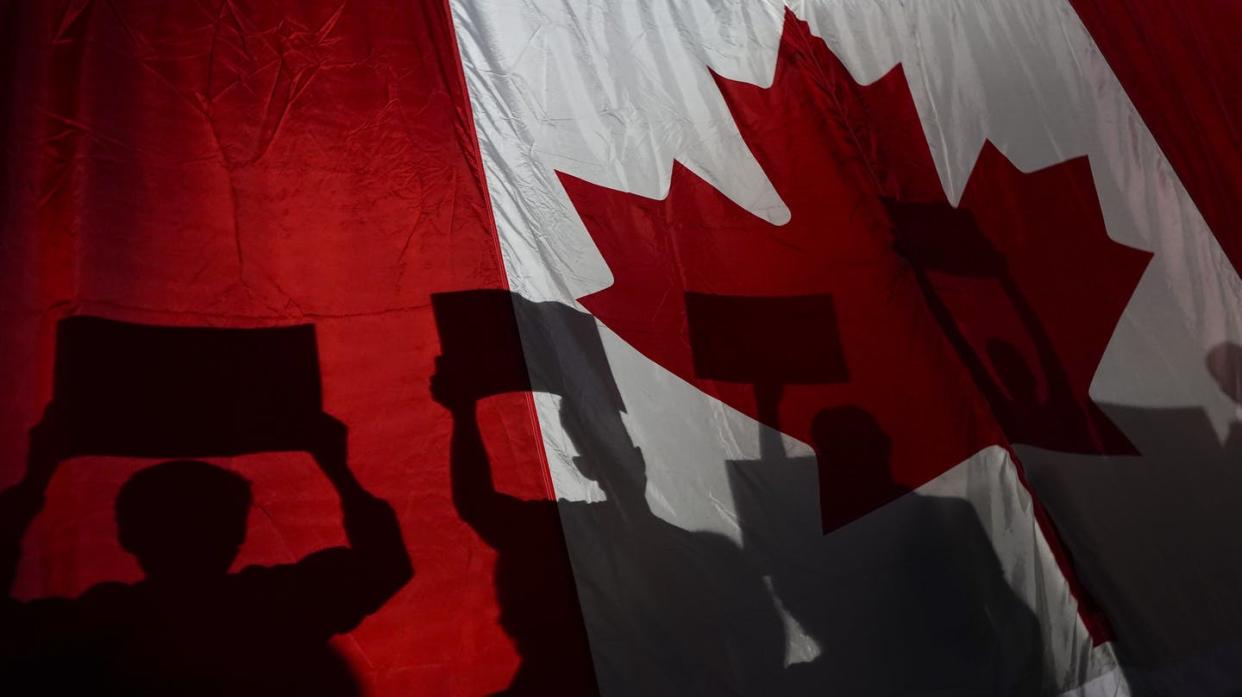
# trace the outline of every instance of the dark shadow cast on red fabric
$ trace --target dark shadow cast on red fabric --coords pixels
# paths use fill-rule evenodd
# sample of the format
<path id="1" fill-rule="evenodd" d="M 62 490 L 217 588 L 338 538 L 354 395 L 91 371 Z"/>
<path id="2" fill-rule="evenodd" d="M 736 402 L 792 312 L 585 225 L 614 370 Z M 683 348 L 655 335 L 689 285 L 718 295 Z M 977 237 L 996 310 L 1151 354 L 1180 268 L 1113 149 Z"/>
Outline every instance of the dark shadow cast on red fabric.
<path id="1" fill-rule="evenodd" d="M 26 476 L 0 495 L 0 572 L 8 595 L 0 612 L 0 683 L 7 694 L 210 695 L 358 695 L 360 687 L 348 664 L 329 643 L 330 637 L 350 631 L 408 583 L 414 572 L 392 507 L 363 488 L 348 466 L 346 427 L 322 411 L 314 327 L 233 330 L 149 326 L 82 317 L 63 320 L 59 330 L 54 397 L 43 420 L 32 433 Z M 10 596 L 23 535 L 43 505 L 44 495 L 59 463 L 68 457 L 99 454 L 142 457 L 204 457 L 300 449 L 309 452 L 340 497 L 348 545 L 317 551 L 293 563 L 229 570 L 245 538 L 251 495 L 249 480 L 227 469 L 196 460 L 171 460 L 139 470 L 122 487 L 114 504 L 121 546 L 136 557 L 145 575 L 138 583 L 104 582 L 75 598 L 50 597 L 21 602 Z"/>

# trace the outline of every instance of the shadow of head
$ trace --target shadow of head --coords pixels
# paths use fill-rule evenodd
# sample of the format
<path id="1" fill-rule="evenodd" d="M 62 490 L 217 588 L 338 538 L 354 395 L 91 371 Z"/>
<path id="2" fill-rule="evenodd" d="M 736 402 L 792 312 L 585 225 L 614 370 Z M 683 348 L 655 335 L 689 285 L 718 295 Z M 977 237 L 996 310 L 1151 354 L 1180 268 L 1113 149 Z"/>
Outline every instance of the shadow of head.
<path id="1" fill-rule="evenodd" d="M 115 513 L 120 543 L 124 549 L 135 556 L 148 578 L 154 581 L 193 582 L 227 574 L 245 538 L 248 512 L 251 504 L 250 484 L 248 480 L 228 470 L 202 462 L 186 460 L 165 462 L 139 471 L 122 486 L 115 503 Z"/>
<path id="2" fill-rule="evenodd" d="M 905 489 L 893 481 L 890 466 L 892 443 L 887 433 L 867 410 L 851 405 L 826 408 L 816 415 L 812 423 L 812 442 L 825 473 L 830 474 L 833 481 L 840 484 L 848 484 L 846 488 L 848 492 L 893 490 L 903 494 Z"/>
<path id="3" fill-rule="evenodd" d="M 1242 405 L 1242 346 L 1232 343 L 1222 343 L 1213 348 L 1206 356 L 1206 365 L 1210 373 L 1224 394 L 1237 404 Z"/>

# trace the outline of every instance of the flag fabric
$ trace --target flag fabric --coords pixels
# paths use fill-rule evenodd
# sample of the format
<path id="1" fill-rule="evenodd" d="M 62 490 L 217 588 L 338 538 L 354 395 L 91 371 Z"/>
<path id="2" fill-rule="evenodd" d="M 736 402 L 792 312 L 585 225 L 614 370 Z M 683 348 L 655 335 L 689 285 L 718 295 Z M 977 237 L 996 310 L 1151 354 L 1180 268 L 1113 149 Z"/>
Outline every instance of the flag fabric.
<path id="1" fill-rule="evenodd" d="M 166 693 L 749 695 L 1232 695 L 1242 688 L 1242 559 L 1237 409 L 1242 400 L 1238 97 L 1233 7 L 1151 0 L 830 1 L 649 0 L 607 4 L 494 0 L 173 4 L 68 0 L 3 6 L 3 236 L 0 240 L 0 493 L 5 600 L 0 683 L 18 692 L 66 684 Z M 85 654 L 90 670 L 59 670 Z"/>

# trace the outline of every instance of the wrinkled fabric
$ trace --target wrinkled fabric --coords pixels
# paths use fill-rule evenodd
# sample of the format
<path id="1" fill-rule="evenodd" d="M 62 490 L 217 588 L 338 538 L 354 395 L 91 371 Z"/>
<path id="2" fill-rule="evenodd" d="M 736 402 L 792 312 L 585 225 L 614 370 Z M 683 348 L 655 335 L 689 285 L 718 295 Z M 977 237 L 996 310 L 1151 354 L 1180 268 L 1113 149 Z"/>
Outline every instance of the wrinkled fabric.
<path id="1" fill-rule="evenodd" d="M 76 314 L 179 327 L 315 326 L 325 410 L 349 427 L 350 461 L 361 482 L 394 507 L 417 574 L 398 594 L 331 643 L 363 694 L 602 693 L 608 695 L 1230 695 L 1242 688 L 1242 554 L 1238 542 L 1239 279 L 1237 104 L 1228 10 L 1103 0 L 562 2 L 554 0 L 164 4 L 65 0 L 6 4 L 0 13 L 4 161 L 0 174 L 0 487 L 21 478 L 28 434 L 52 396 L 57 322 Z M 20 601 L 72 597 L 137 581 L 142 571 L 118 544 L 111 506 L 123 481 L 151 461 L 92 455 L 62 464 L 22 545 L 12 594 Z M 427 383 L 454 330 L 505 355 L 509 315 L 463 315 L 457 328 L 435 313 L 439 294 L 483 290 L 514 306 L 528 373 L 480 403 L 492 509 L 468 514 L 452 488 L 449 415 L 431 400 Z M 211 458 L 251 480 L 255 501 L 237 568 L 287 565 L 345 540 L 335 493 L 303 452 Z M 747 340 L 738 328 L 683 324 L 704 294 L 727 299 L 811 298 L 814 319 L 752 312 L 753 328 L 800 337 L 831 355 L 815 388 L 747 384 L 750 354 L 695 354 L 702 337 Z M 890 243 L 888 232 L 941 215 L 951 228 L 965 210 L 997 248 L 1031 303 L 1026 315 L 959 256 Z M 1035 367 L 1023 403 L 988 341 L 1000 337 Z M 892 478 L 837 477 L 833 458 L 874 457 L 892 447 Z M 798 81 L 765 105 L 795 24 L 803 56 Z M 1047 356 L 1070 368 L 1071 399 L 1052 400 Z M 760 356 L 786 370 L 807 352 L 790 339 Z M 841 384 L 885 362 L 902 360 L 887 380 Z M 1027 314 L 1040 318 L 1051 348 L 1025 338 Z M 831 317 L 853 333 L 794 331 Z M 817 440 L 821 412 L 846 424 Z M 1030 291 L 1042 263 L 1051 292 Z M 860 362 L 858 333 L 875 342 Z M 907 268 L 940 264 L 925 280 Z"/>
<path id="2" fill-rule="evenodd" d="M 514 290 L 533 300 L 577 305 L 595 314 L 624 410 L 625 433 L 584 448 L 561 428 L 567 409 L 592 414 L 599 431 L 617 432 L 610 414 L 566 398 L 535 396 L 558 497 L 597 503 L 608 497 L 577 466 L 581 459 L 618 460 L 635 445 L 643 452 L 647 502 L 630 510 L 687 530 L 728 536 L 769 577 L 786 632 L 785 672 L 854 694 L 920 694 L 949 686 L 973 694 L 982 673 L 1008 674 L 1036 693 L 1109 694 L 1166 690 L 1168 694 L 1230 694 L 1241 677 L 1222 660 L 1242 633 L 1228 501 L 1239 493 L 1224 442 L 1236 407 L 1210 363 L 1238 341 L 1239 279 L 1227 256 L 1231 231 L 1208 227 L 1188 170 L 1229 152 L 1199 148 L 1187 107 L 1135 67 L 1161 58 L 1137 39 L 1152 31 L 1180 46 L 1198 46 L 1195 24 L 1156 30 L 1163 12 L 1063 2 L 660 2 L 616 5 L 458 0 L 452 7 L 507 271 Z M 1087 324 L 1108 337 L 1089 374 L 1089 408 L 1116 438 L 1114 446 L 1044 440 L 1020 420 L 1046 418 L 1040 409 L 992 410 L 1006 436 L 959 417 L 956 436 L 993 438 L 1008 450 L 986 449 L 929 480 L 910 477 L 911 492 L 824 536 L 816 524 L 826 504 L 823 462 L 815 463 L 802 421 L 781 434 L 767 430 L 792 412 L 765 410 L 746 382 L 723 386 L 701 374 L 694 322 L 671 293 L 737 293 L 751 267 L 778 258 L 776 247 L 740 247 L 745 233 L 779 236 L 792 265 L 767 285 L 769 295 L 824 291 L 808 273 L 823 250 L 784 231 L 807 209 L 794 207 L 825 175 L 764 158 L 786 136 L 788 113 L 738 111 L 733 82 L 766 90 L 778 81 L 789 10 L 864 89 L 903 73 L 935 172 L 935 193 L 957 207 L 1013 212 L 1015 200 L 971 194 L 981 178 L 995 185 L 997 155 L 1022 173 L 1051 174 L 1081 157 L 1090 183 L 1072 199 L 1095 209 L 1111 243 L 1152 255 L 1122 294 L 1124 310 Z M 895 678 L 885 671 L 920 663 L 911 610 L 936 604 L 911 589 L 889 591 L 910 607 L 890 620 L 879 608 L 850 613 L 904 574 L 869 556 L 877 545 L 898 559 L 949 534 L 927 525 L 924 541 L 885 542 L 883 529 L 942 499 L 937 516 L 967 506 L 982 527 L 990 544 L 959 569 L 966 579 L 1003 578 L 991 609 L 1010 607 L 1012 635 L 999 641 L 1012 661 L 1034 642 L 1042 645 L 1047 682 L 965 643 L 952 655 L 977 657 L 971 668 L 941 660 Z M 695 607 L 651 572 L 638 581 L 614 574 L 627 552 L 612 544 L 632 529 L 568 514 L 563 515 L 602 690 L 610 694 L 658 693 L 672 683 L 670 664 L 710 666 L 713 648 L 694 650 L 693 633 L 671 631 L 658 610 L 635 617 L 632 608 Z M 554 372 L 575 365 L 558 330 L 519 312 L 531 371 Z M 1216 61 L 1188 51 L 1177 58 L 1197 100 L 1230 93 Z M 870 131 L 896 132 L 891 114 L 837 107 L 824 115 L 824 131 L 854 120 Z M 862 135 L 857 152 L 834 163 L 840 173 L 912 149 Z M 1089 307 L 1108 268 L 1056 303 L 1058 319 L 1072 321 Z M 808 88 L 838 100 L 845 90 L 822 62 L 823 75 Z M 703 559 L 721 576 L 751 573 L 744 562 Z M 946 401 L 905 393 L 937 423 Z M 1229 99 L 1213 103 L 1211 128 L 1227 133 Z M 1168 145 L 1147 129 L 1153 118 L 1179 124 Z M 1039 618 L 1038 635 L 1020 634 L 1022 606 Z M 1044 264 L 1046 278 L 1074 272 L 1054 254 Z M 1237 183 L 1213 178 L 1219 208 Z M 1090 606 L 1098 603 L 1111 627 L 1090 626 Z M 988 605 L 982 590 L 948 605 Z M 871 270 L 840 260 L 826 274 Z M 1200 83 L 1188 68 L 1200 61 L 1210 76 Z M 896 282 L 885 301 L 904 312 Z M 1070 199 L 1051 197 L 1042 205 L 1055 210 Z M 1036 398 L 1050 387 L 1036 374 Z M 1085 26 L 1073 7 L 1090 8 Z"/>
<path id="3" fill-rule="evenodd" d="M 505 687 L 519 662 L 500 626 L 491 570 L 494 554 L 459 518 L 450 500 L 447 449 L 449 424 L 426 387 L 439 347 L 430 305 L 431 293 L 504 286 L 447 13 L 439 2 L 153 3 L 72 2 L 6 3 L 3 12 L 3 235 L 0 239 L 0 481 L 7 487 L 22 474 L 27 430 L 39 420 L 51 394 L 56 322 L 67 315 L 90 315 L 146 324 L 212 327 L 315 325 L 325 410 L 349 427 L 350 461 L 361 482 L 396 510 L 416 573 L 415 579 L 355 629 L 332 641 L 366 694 L 483 695 Z M 134 583 L 141 571 L 117 543 L 111 505 L 122 482 L 152 460 L 88 457 L 63 463 L 24 542 L 14 593 L 22 599 L 77 596 L 100 582 Z M 237 568 L 289 563 L 345 541 L 336 495 L 306 454 L 280 453 L 211 460 L 251 478 L 255 505 Z M 538 441 L 522 395 L 490 401 L 482 416 L 500 486 L 525 499 L 546 497 Z"/>

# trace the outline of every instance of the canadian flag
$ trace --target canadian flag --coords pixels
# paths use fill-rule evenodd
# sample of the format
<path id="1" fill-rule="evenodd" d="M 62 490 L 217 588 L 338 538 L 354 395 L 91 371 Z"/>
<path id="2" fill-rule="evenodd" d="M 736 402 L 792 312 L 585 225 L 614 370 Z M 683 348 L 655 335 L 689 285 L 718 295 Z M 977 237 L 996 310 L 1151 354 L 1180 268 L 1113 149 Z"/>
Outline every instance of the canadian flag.
<path id="1" fill-rule="evenodd" d="M 608 3 L 478 0 L 151 3 L 68 0 L 0 9 L 4 163 L 0 177 L 0 579 L 0 692 L 105 689 L 126 693 L 460 695 L 1235 695 L 1242 689 L 1242 467 L 1237 410 L 1242 401 L 1242 247 L 1238 9 L 1158 0 L 641 0 Z"/>
<path id="2" fill-rule="evenodd" d="M 1156 96 L 1145 41 L 1176 42 L 1161 13 L 1195 15 L 1150 3 L 1134 11 L 1103 3 L 1001 2 L 980 3 L 646 3 L 600 8 L 465 2 L 454 9 L 458 37 L 510 284 L 525 299 L 573 305 L 594 316 L 625 410 L 626 435 L 642 450 L 647 496 L 635 509 L 695 535 L 672 560 L 636 580 L 614 570 L 668 544 L 660 531 L 619 533 L 561 510 L 601 689 L 612 694 L 754 693 L 765 680 L 760 658 L 782 664 L 789 694 L 1114 694 L 1168 689 L 1170 694 L 1226 694 L 1230 688 L 1206 678 L 1203 654 L 1228 643 L 1230 621 L 1171 598 L 1232 596 L 1231 572 L 1202 565 L 1236 544 L 1207 529 L 1232 517 L 1227 505 L 1170 503 L 1215 500 L 1209 480 L 1236 491 L 1224 439 L 1233 409 L 1236 278 L 1228 213 L 1215 203 L 1219 224 L 1209 229 L 1164 154 L 1193 169 L 1184 127 L 1164 127 L 1159 145 L 1133 105 L 1139 100 L 1163 126 L 1183 107 Z M 700 590 L 757 573 L 771 589 L 787 642 L 781 658 L 753 651 L 750 672 L 730 673 L 704 644 L 736 656 L 763 627 L 763 612 L 742 613 L 725 629 L 706 630 Z M 579 443 L 557 411 L 605 421 L 609 406 L 535 396 L 557 495 L 596 503 L 601 494 L 574 464 L 583 458 L 623 461 L 630 441 Z M 1205 78 L 1165 71 L 1196 95 L 1234 92 L 1207 66 Z M 539 343 L 572 344 L 572 339 L 519 311 L 520 327 Z M 526 352 L 535 373 L 573 366 L 563 350 Z M 1201 138 L 1230 153 L 1226 131 L 1211 120 Z M 742 553 L 724 565 L 711 551 L 722 538 Z M 1108 61 L 1123 63 L 1133 102 Z M 1210 201 L 1216 177 L 1194 190 Z"/>

